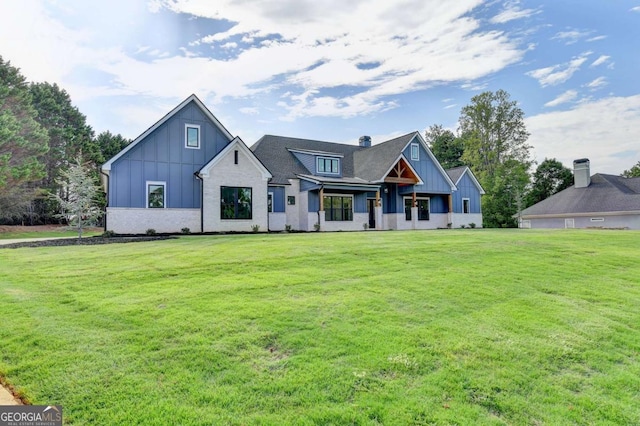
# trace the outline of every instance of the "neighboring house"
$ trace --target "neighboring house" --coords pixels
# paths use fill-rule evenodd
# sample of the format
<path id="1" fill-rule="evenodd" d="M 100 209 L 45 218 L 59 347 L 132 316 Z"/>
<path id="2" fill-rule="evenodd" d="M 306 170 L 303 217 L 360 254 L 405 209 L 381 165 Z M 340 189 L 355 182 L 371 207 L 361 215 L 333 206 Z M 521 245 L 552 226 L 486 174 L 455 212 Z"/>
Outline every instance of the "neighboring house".
<path id="1" fill-rule="evenodd" d="M 431 229 L 482 224 L 481 199 L 484 190 L 467 167 L 444 170 L 429 149 L 421 135 L 415 132 L 372 146 L 370 137 L 361 137 L 359 146 L 267 135 L 262 137 L 250 150 L 239 137 L 233 137 L 194 94 L 193 94 L 102 166 L 103 181 L 107 192 L 106 229 L 119 233 L 144 233 L 148 228 L 160 232 L 180 232 L 184 227 L 193 232 L 252 231 L 256 225 L 261 231 L 274 230 L 330 231 L 374 229 Z"/>
<path id="2" fill-rule="evenodd" d="M 617 228 L 640 229 L 640 178 L 626 178 L 614 175 L 602 174 L 590 175 L 590 164 L 588 159 L 574 160 L 574 185 L 522 211 L 519 216 L 519 227 L 524 228 Z"/>
<path id="3" fill-rule="evenodd" d="M 240 138 L 232 136 L 194 94 L 175 108 L 102 166 L 103 182 L 107 192 L 106 229 L 119 233 L 144 233 L 148 228 L 160 232 L 180 232 L 184 227 L 193 232 L 250 231 L 257 225 L 262 230 L 268 229 L 267 200 L 267 183 L 272 176 Z"/>
<path id="4" fill-rule="evenodd" d="M 358 146 L 312 140 L 266 135 L 250 148 L 274 176 L 269 184 L 269 230 L 282 230 L 288 225 L 293 229 L 309 231 L 317 228 L 328 231 L 374 229 L 429 229 L 465 226 L 471 224 L 482 226 L 481 195 L 485 193 L 467 166 L 445 171 L 431 152 L 419 132 L 415 132 L 372 146 L 369 136 L 361 137 Z"/>

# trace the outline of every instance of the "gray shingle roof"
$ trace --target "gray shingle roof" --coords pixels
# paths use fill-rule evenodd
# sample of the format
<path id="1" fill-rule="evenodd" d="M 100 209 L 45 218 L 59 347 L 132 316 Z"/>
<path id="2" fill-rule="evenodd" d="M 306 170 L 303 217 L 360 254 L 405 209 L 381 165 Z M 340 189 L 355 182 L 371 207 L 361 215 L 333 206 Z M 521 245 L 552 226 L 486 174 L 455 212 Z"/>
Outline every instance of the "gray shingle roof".
<path id="1" fill-rule="evenodd" d="M 447 174 L 454 183 L 455 184 L 457 184 L 459 180 L 467 168 L 467 166 L 461 166 L 457 167 L 448 169 L 445 170 Z"/>
<path id="2" fill-rule="evenodd" d="M 596 174 L 591 177 L 591 182 L 588 187 L 580 188 L 570 187 L 522 211 L 521 216 L 547 215 L 576 213 L 588 213 L 630 211 L 640 211 L 640 178 L 624 178 L 619 176 L 602 174 Z"/>
<path id="3" fill-rule="evenodd" d="M 272 184 L 289 184 L 288 179 L 296 178 L 296 175 L 305 175 L 310 173 L 295 156 L 288 151 L 288 149 L 296 149 L 314 151 L 321 151 L 339 154 L 343 155 L 342 162 L 342 176 L 346 178 L 349 177 L 354 177 L 353 153 L 364 148 L 354 145 L 350 145 L 321 141 L 286 137 L 270 135 L 265 135 L 250 148 L 273 175 Z"/>
<path id="4" fill-rule="evenodd" d="M 415 136 L 416 132 L 404 135 L 359 151 L 355 152 L 354 156 L 355 168 L 355 175 L 369 181 L 378 181 L 383 179 L 388 171 L 395 163 L 402 151 Z"/>

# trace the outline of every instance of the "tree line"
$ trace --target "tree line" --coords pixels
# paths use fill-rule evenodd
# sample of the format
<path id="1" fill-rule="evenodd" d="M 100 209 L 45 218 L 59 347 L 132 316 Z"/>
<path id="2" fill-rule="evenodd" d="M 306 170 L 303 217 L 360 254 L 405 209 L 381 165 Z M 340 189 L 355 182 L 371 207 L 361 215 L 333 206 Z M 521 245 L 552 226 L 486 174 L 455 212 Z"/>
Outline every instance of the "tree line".
<path id="1" fill-rule="evenodd" d="M 0 224 L 43 224 L 69 220 L 70 203 L 78 202 L 69 191 L 84 179 L 83 170 L 87 171 L 89 180 L 98 186 L 100 166 L 126 146 L 130 140 L 106 131 L 95 136 L 93 129 L 86 122 L 86 117 L 72 104 L 69 94 L 55 83 L 28 83 L 20 71 L 0 56 Z M 472 97 L 470 104 L 462 108 L 456 133 L 439 125 L 431 125 L 424 135 L 435 156 L 445 168 L 469 166 L 486 192 L 482 199 L 483 227 L 517 227 L 517 212 L 573 185 L 573 172 L 555 159 L 546 159 L 531 173 L 535 163 L 531 156 L 531 146 L 526 143 L 529 136 L 524 123 L 524 113 L 505 90 L 493 92 L 488 91 Z M 621 174 L 626 177 L 640 176 L 640 162 Z M 95 204 L 101 210 L 106 205 L 105 194 L 97 190 Z"/>
<path id="2" fill-rule="evenodd" d="M 95 185 L 99 184 L 99 169 L 101 165 L 131 142 L 119 134 L 114 135 L 107 130 L 96 136 L 94 130 L 86 123 L 86 117 L 72 104 L 69 94 L 55 83 L 28 83 L 18 68 L 14 67 L 0 56 L 0 224 L 43 224 L 60 222 L 65 204 L 70 198 L 69 172 L 79 162 L 88 171 L 89 177 Z M 106 205 L 105 193 L 98 191 L 95 202 L 99 209 Z"/>

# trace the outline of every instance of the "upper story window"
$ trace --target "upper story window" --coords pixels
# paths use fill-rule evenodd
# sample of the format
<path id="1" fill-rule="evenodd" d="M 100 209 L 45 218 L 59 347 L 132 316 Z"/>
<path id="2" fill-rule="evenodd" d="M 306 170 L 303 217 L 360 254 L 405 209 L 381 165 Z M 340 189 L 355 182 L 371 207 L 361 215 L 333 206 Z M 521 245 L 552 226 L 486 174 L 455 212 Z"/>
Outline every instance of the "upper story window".
<path id="1" fill-rule="evenodd" d="M 200 149 L 200 125 L 186 124 L 185 127 L 185 147 L 191 149 Z"/>
<path id="2" fill-rule="evenodd" d="M 321 157 L 317 157 L 317 173 L 332 174 L 339 174 L 339 159 L 335 158 Z"/>
<path id="3" fill-rule="evenodd" d="M 411 146 L 411 160 L 414 160 L 419 161 L 420 158 L 419 153 L 419 145 L 416 143 L 412 143 Z"/>

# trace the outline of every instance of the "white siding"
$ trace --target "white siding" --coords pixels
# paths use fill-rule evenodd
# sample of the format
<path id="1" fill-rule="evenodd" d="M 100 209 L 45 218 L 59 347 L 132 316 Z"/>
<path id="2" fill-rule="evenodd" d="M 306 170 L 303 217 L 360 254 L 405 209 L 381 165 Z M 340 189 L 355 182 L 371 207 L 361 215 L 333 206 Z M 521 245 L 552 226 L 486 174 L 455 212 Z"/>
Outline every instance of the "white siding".
<path id="1" fill-rule="evenodd" d="M 127 208 L 107 207 L 107 230 L 120 234 L 143 234 L 149 229 L 153 229 L 159 233 L 180 233 L 183 227 L 189 228 L 191 232 L 200 232 L 200 209 L 170 209 Z"/>

